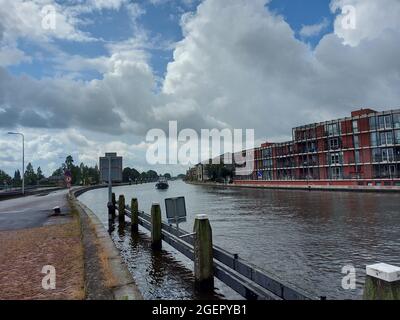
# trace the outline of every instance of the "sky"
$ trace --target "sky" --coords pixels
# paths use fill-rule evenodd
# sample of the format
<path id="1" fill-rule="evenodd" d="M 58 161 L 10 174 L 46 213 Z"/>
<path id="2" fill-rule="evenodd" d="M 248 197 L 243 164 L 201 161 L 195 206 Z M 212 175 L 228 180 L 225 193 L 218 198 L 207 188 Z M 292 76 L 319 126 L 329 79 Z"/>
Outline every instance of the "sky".
<path id="1" fill-rule="evenodd" d="M 18 137 L 7 135 L 8 130 L 24 132 L 26 141 L 26 161 L 41 167 L 45 174 L 51 174 L 70 153 L 77 163 L 96 164 L 99 156 L 105 152 L 114 151 L 124 156 L 124 165 L 143 170 L 154 169 L 161 172 L 183 173 L 188 165 L 153 166 L 146 161 L 146 152 L 149 146 L 146 136 L 149 130 L 157 128 L 167 130 L 169 121 L 178 121 L 178 129 L 189 128 L 198 131 L 209 128 L 254 129 L 257 141 L 283 141 L 291 139 L 291 127 L 348 116 L 352 110 L 367 106 L 377 110 L 397 109 L 400 104 L 400 1 L 394 0 L 125 0 L 73 0 L 65 1 L 43 0 L 0 0 L 0 168 L 12 175 L 21 163 L 21 145 Z M 354 9 L 354 27 L 348 28 L 346 5 Z"/>

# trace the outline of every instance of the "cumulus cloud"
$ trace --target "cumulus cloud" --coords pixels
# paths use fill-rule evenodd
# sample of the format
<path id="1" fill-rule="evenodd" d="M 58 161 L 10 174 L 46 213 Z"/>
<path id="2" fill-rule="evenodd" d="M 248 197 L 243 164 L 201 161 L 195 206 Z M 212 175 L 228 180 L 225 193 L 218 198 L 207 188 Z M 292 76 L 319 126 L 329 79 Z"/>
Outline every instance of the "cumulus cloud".
<path id="1" fill-rule="evenodd" d="M 91 40 L 91 37 L 79 30 L 76 25 L 79 21 L 75 15 L 66 7 L 59 4 L 53 0 L 33 0 L 29 1 L 17 0 L 12 1 L 6 0 L 0 0 L 0 19 L 3 31 L 2 41 L 12 42 L 19 38 L 26 38 L 32 41 L 48 41 L 53 38 L 60 39 L 65 39 L 77 41 L 86 41 Z M 55 26 L 46 25 L 46 18 L 50 12 L 49 8 L 53 9 Z"/>
<path id="2" fill-rule="evenodd" d="M 394 0 L 332 0 L 330 5 L 332 12 L 340 12 L 336 19 L 334 24 L 335 28 L 335 33 L 339 38 L 343 39 L 343 43 L 354 46 L 357 46 L 362 40 L 373 40 L 381 37 L 384 33 L 396 31 L 400 30 L 400 1 Z M 348 24 L 343 19 L 349 18 L 349 15 L 354 13 L 355 17 L 355 28 L 348 28 Z M 351 10 L 346 12 L 342 15 L 341 10 L 347 6 L 351 6 Z"/>
<path id="3" fill-rule="evenodd" d="M 166 128 L 169 120 L 178 120 L 181 128 L 202 128 L 219 127 L 256 129 L 256 136 L 272 140 L 289 138 L 293 126 L 349 115 L 350 110 L 362 107 L 374 107 L 381 109 L 396 107 L 400 98 L 400 64 L 398 59 L 400 55 L 399 0 L 378 1 L 368 0 L 332 0 L 331 10 L 337 13 L 333 33 L 325 35 L 314 49 L 295 37 L 295 32 L 283 17 L 269 11 L 266 0 L 205 0 L 198 6 L 196 11 L 183 16 L 181 22 L 184 38 L 175 45 L 173 59 L 168 65 L 166 74 L 160 87 L 149 62 L 149 53 L 144 45 L 137 46 L 137 38 L 109 45 L 109 54 L 94 58 L 76 56 L 63 63 L 63 68 L 77 72 L 87 69 L 94 69 L 101 73 L 101 79 L 86 81 L 67 77 L 35 79 L 27 76 L 17 77 L 0 68 L 0 125 L 4 127 L 17 126 L 52 128 L 81 128 L 95 132 L 105 132 L 116 135 L 131 134 L 143 137 L 148 130 L 157 127 Z M 357 29 L 343 30 L 340 7 L 351 4 L 357 9 Z M 309 29 L 308 36 L 317 31 Z"/>
<path id="4" fill-rule="evenodd" d="M 310 25 L 303 25 L 299 32 L 300 36 L 305 38 L 309 37 L 313 37 L 321 34 L 329 25 L 329 20 L 326 18 L 324 18 L 321 22 L 316 24 Z"/>

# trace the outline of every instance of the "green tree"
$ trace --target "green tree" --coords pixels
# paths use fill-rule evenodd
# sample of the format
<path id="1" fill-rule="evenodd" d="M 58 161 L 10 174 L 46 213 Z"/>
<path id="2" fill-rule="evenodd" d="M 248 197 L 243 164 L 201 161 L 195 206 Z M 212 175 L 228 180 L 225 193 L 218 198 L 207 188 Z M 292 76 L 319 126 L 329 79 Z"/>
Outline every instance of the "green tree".
<path id="1" fill-rule="evenodd" d="M 31 163 L 28 163 L 28 164 L 25 171 L 25 179 L 26 185 L 36 185 L 37 183 L 37 176 L 35 172 Z"/>
<path id="2" fill-rule="evenodd" d="M 69 154 L 66 158 L 64 165 L 62 166 L 64 170 L 63 169 L 64 173 L 68 170 L 71 174 L 72 180 L 72 184 L 74 185 L 82 183 L 81 171 L 79 166 L 75 166 L 74 163 L 73 157 L 70 155 Z"/>
<path id="3" fill-rule="evenodd" d="M 57 169 L 52 173 L 52 174 L 51 176 L 55 177 L 56 176 L 62 176 L 64 173 L 63 168 L 61 167 Z"/>
<path id="4" fill-rule="evenodd" d="M 153 180 L 158 178 L 159 176 L 157 172 L 153 170 L 150 170 L 146 172 L 146 174 L 147 178 Z"/>
<path id="5" fill-rule="evenodd" d="M 16 170 L 14 173 L 13 184 L 14 186 L 18 186 L 22 185 L 22 183 L 21 174 L 19 170 Z"/>
<path id="6" fill-rule="evenodd" d="M 0 184 L 2 185 L 6 185 L 4 184 L 8 185 L 11 184 L 12 180 L 11 176 L 10 176 L 5 172 L 2 170 L 0 170 Z"/>
<path id="7" fill-rule="evenodd" d="M 74 161 L 72 156 L 70 155 L 69 154 L 66 158 L 65 163 L 66 167 L 68 170 L 72 170 L 74 167 Z"/>
<path id="8" fill-rule="evenodd" d="M 122 174 L 123 178 L 123 182 L 135 181 L 136 180 L 141 176 L 139 172 L 136 169 L 127 167 L 125 168 L 124 169 Z"/>
<path id="9" fill-rule="evenodd" d="M 169 173 L 165 173 L 164 175 L 165 179 L 166 177 L 169 181 L 172 177 L 170 173 Z"/>
<path id="10" fill-rule="evenodd" d="M 61 164 L 60 168 L 59 168 L 53 172 L 52 176 L 63 176 L 67 170 L 71 173 L 72 180 L 72 184 L 82 184 L 86 185 L 91 184 L 98 184 L 100 180 L 100 174 L 97 164 L 94 168 L 86 165 L 82 163 L 78 166 L 74 165 L 73 157 L 70 155 L 66 157 L 65 162 Z"/>
<path id="11" fill-rule="evenodd" d="M 37 174 L 36 172 L 37 178 L 39 181 L 45 178 L 45 177 L 42 172 L 40 165 L 37 169 Z"/>
<path id="12" fill-rule="evenodd" d="M 100 181 L 100 173 L 97 164 L 96 164 L 94 168 L 90 167 L 88 169 L 88 173 L 89 179 L 91 184 L 98 184 Z"/>

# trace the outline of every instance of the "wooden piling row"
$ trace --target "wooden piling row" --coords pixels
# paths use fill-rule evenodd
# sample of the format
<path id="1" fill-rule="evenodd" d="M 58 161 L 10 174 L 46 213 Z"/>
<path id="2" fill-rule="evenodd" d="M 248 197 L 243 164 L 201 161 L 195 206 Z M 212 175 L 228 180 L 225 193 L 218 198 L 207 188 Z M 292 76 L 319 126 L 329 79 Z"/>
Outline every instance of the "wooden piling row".
<path id="1" fill-rule="evenodd" d="M 194 244 L 194 264 L 195 284 L 197 288 L 204 291 L 213 290 L 214 286 L 213 267 L 213 256 L 212 233 L 211 227 L 207 215 L 197 215 L 195 221 L 193 230 L 195 239 Z M 158 251 L 162 249 L 162 221 L 160 204 L 154 203 L 151 208 L 151 248 Z M 139 219 L 138 202 L 136 198 L 131 198 L 131 230 L 133 234 L 138 232 Z M 124 195 L 120 195 L 118 201 L 118 216 L 120 224 L 125 222 L 125 199 Z M 115 207 L 116 197 L 114 192 L 112 195 L 112 202 L 108 204 L 109 215 L 109 219 L 112 220 L 115 218 Z"/>

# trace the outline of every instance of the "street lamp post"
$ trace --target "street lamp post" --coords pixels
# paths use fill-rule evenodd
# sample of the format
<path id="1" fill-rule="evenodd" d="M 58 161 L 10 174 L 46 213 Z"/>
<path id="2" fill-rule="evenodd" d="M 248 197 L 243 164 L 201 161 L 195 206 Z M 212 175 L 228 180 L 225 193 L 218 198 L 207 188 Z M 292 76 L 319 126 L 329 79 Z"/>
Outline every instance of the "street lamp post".
<path id="1" fill-rule="evenodd" d="M 25 186 L 24 179 L 25 181 L 24 174 L 24 167 L 25 169 L 24 162 L 24 134 L 17 132 L 8 132 L 8 134 L 13 135 L 20 135 L 22 138 L 22 193 L 24 196 L 25 192 Z"/>

